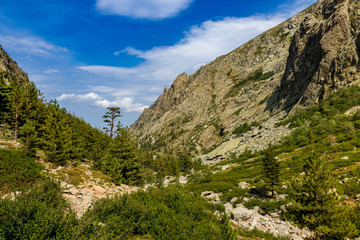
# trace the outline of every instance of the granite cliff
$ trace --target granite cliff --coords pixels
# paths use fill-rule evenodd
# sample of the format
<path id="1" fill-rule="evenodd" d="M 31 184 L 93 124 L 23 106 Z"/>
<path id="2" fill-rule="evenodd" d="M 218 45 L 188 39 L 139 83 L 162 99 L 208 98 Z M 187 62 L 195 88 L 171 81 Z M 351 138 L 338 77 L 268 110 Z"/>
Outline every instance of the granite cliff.
<path id="1" fill-rule="evenodd" d="M 281 24 L 256 37 L 240 47 L 204 66 L 190 76 L 184 73 L 178 76 L 169 89 L 164 88 L 164 92 L 150 108 L 146 109 L 131 128 L 141 145 L 146 148 L 151 143 L 159 150 L 177 148 L 185 148 L 198 154 L 221 145 L 223 152 L 231 151 L 241 152 L 248 148 L 253 150 L 265 148 L 270 142 L 276 142 L 291 131 L 275 129 L 274 124 L 279 118 L 295 109 L 305 107 L 320 101 L 329 94 L 346 86 L 359 83 L 360 77 L 359 71 L 360 43 L 360 1 L 320 0 L 317 3 Z M 255 140 L 259 146 L 254 149 L 251 139 Z M 247 137 L 247 144 L 243 143 L 243 137 Z"/>

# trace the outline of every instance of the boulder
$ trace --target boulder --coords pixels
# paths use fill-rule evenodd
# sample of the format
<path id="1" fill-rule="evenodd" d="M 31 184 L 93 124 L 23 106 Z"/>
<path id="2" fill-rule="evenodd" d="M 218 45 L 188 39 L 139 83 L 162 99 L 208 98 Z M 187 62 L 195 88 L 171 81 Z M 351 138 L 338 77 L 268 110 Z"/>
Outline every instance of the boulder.
<path id="1" fill-rule="evenodd" d="M 246 182 L 242 181 L 243 182 L 239 182 L 239 186 L 238 184 L 239 188 L 244 189 L 246 189 L 250 187 L 250 184 Z"/>
<path id="2" fill-rule="evenodd" d="M 214 193 L 211 191 L 206 191 L 202 193 L 201 192 L 201 196 L 206 198 L 210 200 L 213 203 L 221 203 L 221 201 L 219 197 L 216 193 Z"/>
<path id="3" fill-rule="evenodd" d="M 253 217 L 256 213 L 255 211 L 247 209 L 248 208 L 240 207 L 236 207 L 236 208 L 232 210 L 232 214 L 233 214 L 235 219 L 238 220 L 245 221 Z"/>

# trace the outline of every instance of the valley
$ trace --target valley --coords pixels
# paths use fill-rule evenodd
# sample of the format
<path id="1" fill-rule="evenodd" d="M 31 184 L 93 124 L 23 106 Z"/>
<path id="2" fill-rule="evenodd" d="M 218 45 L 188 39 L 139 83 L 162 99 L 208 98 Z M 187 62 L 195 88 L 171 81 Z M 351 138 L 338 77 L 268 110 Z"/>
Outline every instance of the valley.
<path id="1" fill-rule="evenodd" d="M 155 102 L 143 112 L 137 121 L 128 128 L 116 123 L 120 116 L 120 108 L 108 107 L 104 116 L 106 132 L 92 126 L 60 106 L 57 100 L 45 100 L 40 91 L 3 48 L 0 51 L 0 239 L 273 239 L 360 239 L 360 2 L 356 0 L 319 0 L 315 4 L 229 53 L 202 67 L 192 75 L 180 74 Z"/>

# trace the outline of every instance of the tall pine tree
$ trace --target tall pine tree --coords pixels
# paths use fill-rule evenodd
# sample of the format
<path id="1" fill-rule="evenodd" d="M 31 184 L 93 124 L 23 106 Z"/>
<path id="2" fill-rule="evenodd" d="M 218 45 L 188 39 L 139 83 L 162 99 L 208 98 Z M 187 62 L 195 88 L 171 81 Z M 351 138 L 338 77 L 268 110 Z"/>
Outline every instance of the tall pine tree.
<path id="1" fill-rule="evenodd" d="M 262 174 L 264 177 L 265 182 L 272 194 L 271 196 L 274 197 L 275 188 L 279 185 L 280 181 L 280 163 L 277 161 L 275 153 L 274 148 L 271 144 L 265 154 L 265 157 L 263 157 L 262 162 Z"/>
<path id="2" fill-rule="evenodd" d="M 106 113 L 103 117 L 104 118 L 104 122 L 107 123 L 108 127 L 104 127 L 105 131 L 108 133 L 111 138 L 114 136 L 115 120 L 117 118 L 122 116 L 120 113 L 120 108 L 118 107 L 107 107 L 108 111 Z"/>
<path id="3" fill-rule="evenodd" d="M 293 181 L 290 187 L 289 196 L 292 200 L 292 205 L 288 209 L 287 215 L 294 221 L 304 227 L 308 227 L 311 231 L 315 232 L 315 239 L 342 239 L 354 236 L 357 232 L 355 224 L 351 223 L 350 216 L 352 210 L 349 206 L 342 204 L 341 194 L 336 186 L 336 180 L 330 170 L 326 160 L 313 153 L 306 161 L 303 167 L 304 175 Z"/>

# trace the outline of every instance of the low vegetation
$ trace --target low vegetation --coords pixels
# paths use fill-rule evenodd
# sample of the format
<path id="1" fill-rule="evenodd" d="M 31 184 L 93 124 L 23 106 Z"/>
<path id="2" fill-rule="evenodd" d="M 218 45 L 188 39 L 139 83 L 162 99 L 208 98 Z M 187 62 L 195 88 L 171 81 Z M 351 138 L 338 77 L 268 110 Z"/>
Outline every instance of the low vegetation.
<path id="1" fill-rule="evenodd" d="M 236 239 L 236 233 L 231 227 L 227 219 L 224 215 L 223 205 L 212 205 L 199 196 L 176 187 L 151 189 L 146 192 L 138 192 L 127 196 L 127 194 L 110 199 L 99 200 L 91 210 L 78 220 L 61 197 L 59 185 L 50 180 L 44 180 L 42 183 L 17 196 L 14 201 L 6 199 L 0 199 L 0 239 L 7 239 Z M 212 213 L 217 210 L 222 217 L 218 218 Z"/>
<path id="2" fill-rule="evenodd" d="M 298 112 L 278 124 L 288 124 L 295 129 L 291 135 L 285 138 L 282 144 L 277 145 L 263 151 L 252 153 L 248 151 L 238 157 L 234 156 L 227 161 L 220 163 L 220 167 L 232 163 L 231 167 L 227 170 L 216 173 L 210 177 L 203 174 L 190 182 L 185 188 L 195 192 L 210 191 L 222 193 L 221 200 L 225 203 L 236 197 L 235 205 L 241 203 L 250 208 L 258 206 L 266 213 L 276 212 L 287 203 L 292 202 L 292 206 L 282 217 L 295 223 L 302 227 L 307 227 L 316 233 L 316 239 L 343 239 L 347 237 L 352 238 L 359 236 L 360 228 L 358 213 L 359 213 L 360 175 L 360 153 L 359 149 L 360 129 L 360 111 L 353 107 L 360 106 L 360 87 L 350 87 L 339 91 L 323 101 L 319 104 Z M 265 159 L 275 161 L 280 165 L 266 179 L 263 174 L 271 171 Z M 275 201 L 268 192 L 274 189 L 276 192 L 275 196 L 284 195 L 286 199 Z M 238 188 L 238 183 L 244 180 L 251 185 L 245 189 Z M 349 109 L 354 109 L 351 114 Z M 280 179 L 275 179 L 277 174 Z M 272 163 L 270 167 L 276 166 Z M 269 155 L 269 151 L 273 153 Z"/>
<path id="3" fill-rule="evenodd" d="M 270 78 L 276 73 L 272 71 L 264 73 L 262 67 L 251 74 L 249 75 L 244 79 L 240 79 L 234 78 L 233 83 L 234 81 L 234 84 L 231 89 L 225 96 L 225 98 L 228 98 L 236 96 L 240 91 L 243 87 L 252 82 L 262 81 Z"/>

